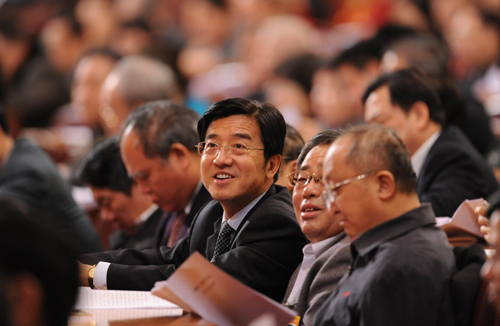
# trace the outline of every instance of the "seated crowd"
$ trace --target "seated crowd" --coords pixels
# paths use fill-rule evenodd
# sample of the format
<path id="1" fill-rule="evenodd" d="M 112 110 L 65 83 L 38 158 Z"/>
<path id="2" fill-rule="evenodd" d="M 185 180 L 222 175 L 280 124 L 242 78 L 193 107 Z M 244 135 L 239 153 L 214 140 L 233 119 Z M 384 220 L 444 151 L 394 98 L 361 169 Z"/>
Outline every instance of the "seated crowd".
<path id="1" fill-rule="evenodd" d="M 315 35 L 306 20 L 280 1 L 261 0 L 269 17 L 253 17 L 231 0 L 188 0 L 167 6 L 180 15 L 174 27 L 163 26 L 159 9 L 157 26 L 143 17 L 131 21 L 121 16 L 113 34 L 100 35 L 83 16 L 77 0 L 69 15 L 53 13 L 40 36 L 47 54 L 37 53 L 31 34 L 37 28 L 22 17 L 31 9 L 9 0 L 0 15 L 0 228 L 0 325 L 66 325 L 80 288 L 150 291 L 156 282 L 166 280 L 195 252 L 241 283 L 296 312 L 295 325 L 500 325 L 500 255 L 485 256 L 488 249 L 500 250 L 500 185 L 492 165 L 500 165 L 500 149 L 494 137 L 500 136 L 495 103 L 500 93 L 492 80 L 499 79 L 500 19 L 478 4 L 458 5 L 447 19 L 422 12 L 421 25 L 396 25 L 402 8 L 423 11 L 416 1 L 401 0 L 391 6 L 392 21 L 344 46 L 326 43 L 321 52 L 335 53 L 327 58 L 313 54 Z M 483 233 L 451 233 L 437 218 L 452 217 L 464 200 L 485 199 L 476 207 L 471 225 Z M 469 27 L 499 45 L 497 50 L 479 42 L 476 62 L 457 41 L 461 36 L 456 21 L 461 18 L 476 22 Z M 81 26 L 66 29 L 75 50 L 55 55 L 65 44 L 52 47 L 50 34 L 62 26 Z M 70 150 L 69 130 L 81 132 L 87 142 Z M 74 188 L 85 189 L 94 202 L 86 207 Z M 46 78 L 40 92 L 30 92 L 30 81 Z M 97 2 L 95 16 L 110 14 L 104 2 Z M 428 1 L 429 11 L 437 11 L 435 1 Z M 320 21 L 320 15 L 312 10 L 310 19 Z M 39 0 L 31 7 L 42 12 Z M 105 223 L 112 231 L 98 228 Z M 160 4 L 150 0 L 151 8 Z"/>

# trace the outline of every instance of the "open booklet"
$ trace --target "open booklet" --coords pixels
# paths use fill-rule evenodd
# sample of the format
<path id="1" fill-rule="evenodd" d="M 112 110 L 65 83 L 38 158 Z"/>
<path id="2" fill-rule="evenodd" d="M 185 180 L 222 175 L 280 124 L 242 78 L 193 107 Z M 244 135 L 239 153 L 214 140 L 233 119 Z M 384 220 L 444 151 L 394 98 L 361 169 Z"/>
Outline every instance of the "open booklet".
<path id="1" fill-rule="evenodd" d="M 271 299 L 259 293 L 238 281 L 221 270 L 207 260 L 200 254 L 195 252 L 165 281 L 157 282 L 151 292 L 156 295 L 199 315 L 204 319 L 221 326 L 234 326 L 258 324 L 262 325 L 263 320 L 267 320 L 266 325 L 286 325 L 294 319 L 296 312 L 283 306 Z"/>
<path id="2" fill-rule="evenodd" d="M 177 305 L 152 295 L 149 291 L 131 291 L 109 290 L 92 290 L 87 287 L 80 287 L 78 298 L 75 309 L 83 312 L 74 314 L 72 320 L 78 322 L 91 322 L 97 325 L 107 325 L 109 321 L 120 320 L 139 319 L 159 317 L 177 317 L 182 315 L 183 309 Z"/>
<path id="3" fill-rule="evenodd" d="M 455 246 L 458 245 L 468 245 L 477 242 L 481 239 L 484 239 L 484 235 L 480 232 L 480 226 L 477 220 L 477 216 L 474 212 L 475 208 L 484 202 L 484 199 L 480 198 L 479 199 L 465 200 L 457 209 L 451 218 L 447 217 L 440 217 L 436 218 L 436 222 L 446 233 L 451 244 Z"/>

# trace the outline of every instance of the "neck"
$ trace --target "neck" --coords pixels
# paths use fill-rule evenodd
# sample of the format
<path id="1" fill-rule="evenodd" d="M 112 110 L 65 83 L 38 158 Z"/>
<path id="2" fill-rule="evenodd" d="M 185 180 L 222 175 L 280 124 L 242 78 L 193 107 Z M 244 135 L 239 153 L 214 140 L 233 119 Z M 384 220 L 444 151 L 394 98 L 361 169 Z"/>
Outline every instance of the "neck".
<path id="1" fill-rule="evenodd" d="M 241 197 L 233 199 L 235 200 L 220 202 L 220 203 L 223 208 L 227 218 L 229 219 L 231 218 L 237 213 L 243 209 L 254 200 L 260 196 L 272 186 L 273 182 L 272 178 L 269 184 L 262 189 L 261 190 L 257 196 L 254 196 L 250 198 Z"/>
<path id="2" fill-rule="evenodd" d="M 409 194 L 397 193 L 391 200 L 387 202 L 386 209 L 384 214 L 387 218 L 384 219 L 381 223 L 385 222 L 392 219 L 396 218 L 408 212 L 421 206 L 418 196 L 416 193 Z"/>
<path id="3" fill-rule="evenodd" d="M 409 145 L 407 146 L 411 156 L 432 136 L 435 132 L 438 132 L 442 130 L 442 126 L 436 122 L 430 121 L 428 125 L 422 130 L 419 133 L 419 135 L 418 139 L 413 146 Z"/>

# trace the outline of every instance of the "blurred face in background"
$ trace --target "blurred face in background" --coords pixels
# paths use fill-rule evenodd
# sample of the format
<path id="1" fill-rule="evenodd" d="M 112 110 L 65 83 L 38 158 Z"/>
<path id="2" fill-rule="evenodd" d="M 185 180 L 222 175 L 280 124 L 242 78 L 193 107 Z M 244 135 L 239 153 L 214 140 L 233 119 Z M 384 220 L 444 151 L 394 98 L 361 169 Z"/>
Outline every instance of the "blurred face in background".
<path id="1" fill-rule="evenodd" d="M 79 61 L 74 71 L 71 94 L 72 103 L 75 107 L 80 118 L 83 124 L 90 126 L 95 126 L 100 123 L 99 116 L 99 94 L 104 81 L 107 76 L 114 67 L 114 61 L 104 55 L 97 54 L 86 57 Z"/>

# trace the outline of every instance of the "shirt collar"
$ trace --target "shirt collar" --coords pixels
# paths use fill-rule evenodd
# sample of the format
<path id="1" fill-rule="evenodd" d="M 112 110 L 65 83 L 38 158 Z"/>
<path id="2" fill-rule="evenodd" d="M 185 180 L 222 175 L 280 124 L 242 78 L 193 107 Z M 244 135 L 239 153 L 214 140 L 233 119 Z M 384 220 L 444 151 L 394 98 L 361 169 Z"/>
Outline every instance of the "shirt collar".
<path id="1" fill-rule="evenodd" d="M 440 134 L 440 130 L 438 131 L 437 131 L 428 138 L 418 149 L 411 157 L 411 161 L 413 169 L 418 177 L 427 156 L 430 150 L 436 141 Z"/>
<path id="2" fill-rule="evenodd" d="M 152 204 L 149 208 L 140 215 L 136 220 L 136 225 L 140 224 L 140 223 L 144 222 L 158 209 L 158 205 L 154 204 Z"/>
<path id="3" fill-rule="evenodd" d="M 201 180 L 200 180 L 195 189 L 195 190 L 192 195 L 184 210 L 185 215 L 189 215 L 190 212 L 196 197 L 198 194 L 202 186 L 202 184 Z"/>
<path id="4" fill-rule="evenodd" d="M 233 217 L 228 220 L 225 211 L 223 214 L 222 222 L 226 221 L 227 220 L 229 225 L 235 230 L 237 230 L 240 224 L 249 211 L 253 208 L 260 199 L 265 195 L 268 190 L 266 190 L 259 196 L 252 201 L 246 206 L 241 210 L 233 215 Z"/>
<path id="5" fill-rule="evenodd" d="M 315 259 L 319 257 L 322 254 L 329 248 L 334 244 L 338 242 L 347 235 L 343 232 L 340 232 L 340 233 L 332 237 L 323 240 L 316 243 L 310 243 L 306 245 L 303 249 L 304 256 L 305 254 L 306 256 L 306 250 L 310 255 L 311 251 L 311 250 L 315 257 Z M 310 249 L 307 248 L 312 248 Z"/>
<path id="6" fill-rule="evenodd" d="M 383 223 L 367 231 L 362 234 L 352 242 L 352 246 L 355 247 L 357 253 L 361 256 L 365 255 L 375 248 L 379 247 L 383 243 L 417 228 L 427 225 L 435 225 L 435 215 L 429 203 L 425 203 L 419 207 L 408 212 L 398 217 Z"/>

